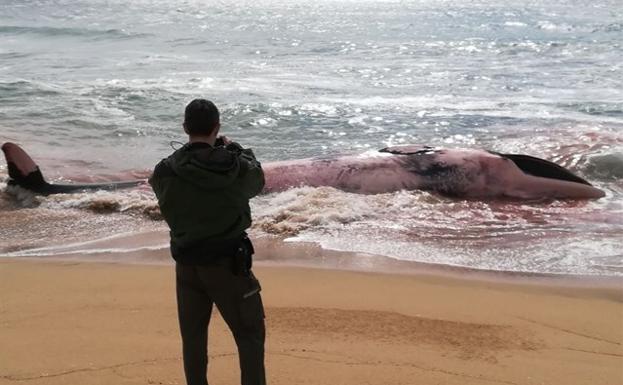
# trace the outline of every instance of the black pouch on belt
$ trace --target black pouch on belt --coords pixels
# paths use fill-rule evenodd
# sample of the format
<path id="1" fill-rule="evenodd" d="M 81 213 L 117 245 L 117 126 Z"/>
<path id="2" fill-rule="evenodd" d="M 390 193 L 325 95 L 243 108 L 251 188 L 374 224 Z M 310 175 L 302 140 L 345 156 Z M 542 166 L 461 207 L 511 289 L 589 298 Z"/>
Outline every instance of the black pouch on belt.
<path id="1" fill-rule="evenodd" d="M 251 273 L 252 263 L 252 255 L 254 254 L 254 250 L 253 245 L 250 239 L 246 236 L 244 236 L 240 243 L 240 244 L 234 257 L 234 274 L 240 276 L 248 277 Z"/>

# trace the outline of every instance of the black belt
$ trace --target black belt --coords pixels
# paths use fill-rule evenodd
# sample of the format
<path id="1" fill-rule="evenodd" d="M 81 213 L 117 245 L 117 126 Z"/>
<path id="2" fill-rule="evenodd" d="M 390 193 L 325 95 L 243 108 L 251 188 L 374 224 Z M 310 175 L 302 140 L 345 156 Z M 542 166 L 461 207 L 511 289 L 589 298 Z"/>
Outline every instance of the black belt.
<path id="1" fill-rule="evenodd" d="M 229 260 L 241 254 L 251 256 L 254 252 L 253 246 L 246 233 L 239 237 L 223 240 L 203 240 L 194 242 L 188 245 L 179 245 L 171 240 L 171 253 L 174 260 L 179 263 L 186 265 L 214 265 L 227 264 Z"/>

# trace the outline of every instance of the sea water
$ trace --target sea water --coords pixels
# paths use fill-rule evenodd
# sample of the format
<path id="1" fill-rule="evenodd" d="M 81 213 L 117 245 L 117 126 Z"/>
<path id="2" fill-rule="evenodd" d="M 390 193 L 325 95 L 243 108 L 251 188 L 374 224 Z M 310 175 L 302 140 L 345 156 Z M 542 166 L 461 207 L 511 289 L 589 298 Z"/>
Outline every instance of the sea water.
<path id="1" fill-rule="evenodd" d="M 149 168 L 172 151 L 170 141 L 185 141 L 181 125 L 184 105 L 197 96 L 213 100 L 222 111 L 222 133 L 252 148 L 261 161 L 371 152 L 388 145 L 417 144 L 450 147 L 470 147 L 533 155 L 559 163 L 605 190 L 608 196 L 598 201 L 485 202 L 450 199 L 419 191 L 371 195 L 348 194 L 335 189 L 303 187 L 253 199 L 254 237 L 277 235 L 291 240 L 314 242 L 331 249 L 376 254 L 403 260 L 495 270 L 564 274 L 623 275 L 623 8 L 619 0 L 577 1 L 407 1 L 269 0 L 249 1 L 137 0 L 127 1 L 0 1 L 0 140 L 20 143 L 36 160 L 49 180 L 124 177 Z M 0 196 L 0 251 L 5 255 L 36 255 L 39 247 L 71 244 L 122 234 L 166 228 L 158 218 L 155 199 L 147 187 L 128 191 L 36 197 L 14 189 Z M 1 164 L 0 176 L 6 178 L 6 164 Z"/>

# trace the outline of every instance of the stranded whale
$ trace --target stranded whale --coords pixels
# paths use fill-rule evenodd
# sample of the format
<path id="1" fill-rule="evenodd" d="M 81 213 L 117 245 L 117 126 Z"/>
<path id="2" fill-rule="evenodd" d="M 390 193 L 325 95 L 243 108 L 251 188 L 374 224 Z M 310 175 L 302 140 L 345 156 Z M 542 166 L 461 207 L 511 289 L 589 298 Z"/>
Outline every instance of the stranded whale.
<path id="1" fill-rule="evenodd" d="M 376 153 L 363 156 L 347 156 L 323 159 L 309 159 L 263 163 L 266 181 L 264 193 L 277 192 L 300 186 L 331 186 L 345 191 L 368 194 L 383 193 L 401 190 L 424 190 L 459 198 L 485 199 L 500 198 L 531 199 L 553 198 L 558 199 L 594 199 L 603 197 L 605 193 L 563 167 L 542 159 L 525 155 L 505 154 L 473 149 L 446 149 L 412 145 L 385 148 Z M 45 195 L 93 190 L 111 190 L 133 187 L 143 183 L 147 179 L 84 184 L 55 184 L 47 182 L 35 162 L 15 143 L 5 143 L 2 147 L 8 166 L 10 185 L 16 185 L 36 193 Z"/>

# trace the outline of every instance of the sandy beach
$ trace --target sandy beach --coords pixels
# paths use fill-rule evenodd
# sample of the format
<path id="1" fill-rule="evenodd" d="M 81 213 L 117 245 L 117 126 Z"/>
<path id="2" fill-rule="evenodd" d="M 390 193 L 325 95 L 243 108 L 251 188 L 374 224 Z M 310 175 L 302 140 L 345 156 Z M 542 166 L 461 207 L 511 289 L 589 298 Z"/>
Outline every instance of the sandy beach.
<path id="1" fill-rule="evenodd" d="M 257 266 L 256 273 L 262 281 L 267 317 L 267 364 L 269 384 L 612 384 L 623 384 L 623 309 L 621 287 L 595 288 L 466 279 L 426 274 L 383 274 L 291 267 Z M 173 269 L 169 266 L 7 259 L 0 261 L 1 308 L 0 313 L 0 384 L 184 384 L 175 307 Z M 235 345 L 217 312 L 210 327 L 209 378 L 212 384 L 239 384 Z"/>

